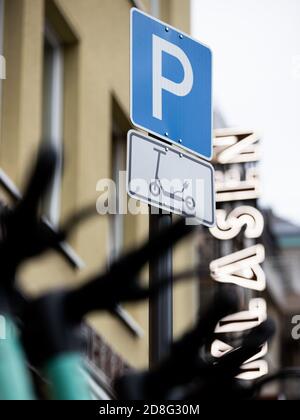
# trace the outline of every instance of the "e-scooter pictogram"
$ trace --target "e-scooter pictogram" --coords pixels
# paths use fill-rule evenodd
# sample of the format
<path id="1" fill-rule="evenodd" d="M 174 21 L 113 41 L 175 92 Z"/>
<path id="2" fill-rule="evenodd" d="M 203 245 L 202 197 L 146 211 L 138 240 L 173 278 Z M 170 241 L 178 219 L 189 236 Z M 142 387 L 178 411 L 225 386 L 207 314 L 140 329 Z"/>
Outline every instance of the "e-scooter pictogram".
<path id="1" fill-rule="evenodd" d="M 154 151 L 158 153 L 158 156 L 155 176 L 155 180 L 151 183 L 149 188 L 152 195 L 156 197 L 160 196 L 161 194 L 171 199 L 171 200 L 178 201 L 184 204 L 186 208 L 184 212 L 189 215 L 195 215 L 196 204 L 194 199 L 190 196 L 183 197 L 185 191 L 189 186 L 189 181 L 184 182 L 181 189 L 177 191 L 168 191 L 164 188 L 161 180 L 159 175 L 159 171 L 161 160 L 161 156 L 168 153 L 160 149 L 155 148 Z"/>

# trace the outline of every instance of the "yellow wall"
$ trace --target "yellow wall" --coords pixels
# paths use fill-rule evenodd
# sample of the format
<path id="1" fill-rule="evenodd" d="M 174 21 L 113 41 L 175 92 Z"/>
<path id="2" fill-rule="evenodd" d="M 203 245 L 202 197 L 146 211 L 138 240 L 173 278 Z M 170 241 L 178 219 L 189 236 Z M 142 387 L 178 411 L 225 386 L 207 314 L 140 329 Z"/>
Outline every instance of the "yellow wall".
<path id="1" fill-rule="evenodd" d="M 7 0 L 6 4 L 5 21 L 5 54 L 7 62 L 7 79 L 4 84 L 3 111 L 3 121 L 0 150 L 0 167 L 21 187 L 25 172 L 33 152 L 37 149 L 41 136 L 42 106 L 42 53 L 45 12 L 53 25 L 65 42 L 65 102 L 64 142 L 67 158 L 63 183 L 62 218 L 73 211 L 89 203 L 95 203 L 97 198 L 96 186 L 98 179 L 110 177 L 111 159 L 111 118 L 113 97 L 123 111 L 124 131 L 129 127 L 129 13 L 131 5 L 128 0 L 58 0 L 54 1 L 34 0 Z M 21 272 L 22 285 L 31 293 L 39 293 L 50 288 L 64 285 L 73 286 L 106 263 L 108 251 L 108 218 L 97 216 L 83 226 L 70 240 L 76 251 L 85 262 L 87 268 L 78 274 L 74 273 L 61 258 L 53 254 L 43 257 L 38 265 L 29 264 Z M 91 317 L 92 324 L 123 357 L 135 366 L 147 365 L 148 355 L 147 327 L 148 323 L 147 304 L 128 309 L 145 331 L 145 337 L 139 340 L 131 337 L 124 327 L 108 315 L 95 315 Z M 177 333 L 193 320 L 196 304 L 195 285 L 179 286 L 175 293 L 175 332 Z M 189 33 L 189 0 L 162 0 L 162 18 Z M 135 243 L 148 234 L 148 216 L 138 216 L 129 243 Z M 192 264 L 194 257 L 190 247 L 181 248 L 175 255 L 175 267 L 181 267 Z"/>

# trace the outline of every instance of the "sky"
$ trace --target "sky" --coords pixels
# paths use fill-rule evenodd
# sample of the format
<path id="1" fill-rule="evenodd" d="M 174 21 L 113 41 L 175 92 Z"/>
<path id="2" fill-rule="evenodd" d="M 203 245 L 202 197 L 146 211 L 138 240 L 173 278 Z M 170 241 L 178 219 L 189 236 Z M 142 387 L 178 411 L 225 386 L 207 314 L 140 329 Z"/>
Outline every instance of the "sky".
<path id="1" fill-rule="evenodd" d="M 300 158 L 300 0 L 192 0 L 192 35 L 212 49 L 214 56 L 214 104 L 222 113 L 228 126 L 254 129 L 262 135 L 262 162 L 260 167 L 262 187 L 262 202 L 265 206 L 272 207 L 278 215 L 300 224 Z"/>

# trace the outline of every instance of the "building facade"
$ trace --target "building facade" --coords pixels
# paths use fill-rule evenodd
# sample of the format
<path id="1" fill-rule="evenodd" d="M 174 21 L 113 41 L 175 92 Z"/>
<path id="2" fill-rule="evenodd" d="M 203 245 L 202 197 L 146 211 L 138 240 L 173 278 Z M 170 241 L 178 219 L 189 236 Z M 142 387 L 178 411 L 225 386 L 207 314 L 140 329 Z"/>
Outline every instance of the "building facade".
<path id="1" fill-rule="evenodd" d="M 1 199 L 10 203 L 12 186 L 22 189 L 27 172 L 41 142 L 51 142 L 65 153 L 65 160 L 58 172 L 51 188 L 50 197 L 44 204 L 44 212 L 55 227 L 71 213 L 89 204 L 95 205 L 95 216 L 87 222 L 70 238 L 65 257 L 50 253 L 24 267 L 20 274 L 20 287 L 29 295 L 38 295 L 53 288 L 62 287 L 75 287 L 83 282 L 90 274 L 105 268 L 125 250 L 140 243 L 148 234 L 148 216 L 115 215 L 101 216 L 96 214 L 96 203 L 100 195 L 97 187 L 99 180 L 109 178 L 115 180 L 120 191 L 120 200 L 127 200 L 119 173 L 126 169 L 126 135 L 131 126 L 129 115 L 129 63 L 130 57 L 129 34 L 130 26 L 129 22 L 131 6 L 140 7 L 186 32 L 190 32 L 190 0 L 154 0 L 150 1 L 108 0 L 0 0 L 0 52 L 6 59 L 6 80 L 1 80 L 1 119 L 0 152 L 1 184 L 9 188 L 1 188 Z M 118 319 L 109 314 L 92 314 L 88 319 L 89 328 L 101 336 L 112 350 L 117 352 L 123 364 L 135 367 L 145 367 L 148 363 L 148 308 L 146 304 L 121 308 Z M 174 335 L 178 334 L 193 322 L 197 309 L 196 283 L 177 286 L 174 295 Z M 189 244 L 179 246 L 174 255 L 175 269 L 190 268 L 195 262 L 197 248 Z"/>

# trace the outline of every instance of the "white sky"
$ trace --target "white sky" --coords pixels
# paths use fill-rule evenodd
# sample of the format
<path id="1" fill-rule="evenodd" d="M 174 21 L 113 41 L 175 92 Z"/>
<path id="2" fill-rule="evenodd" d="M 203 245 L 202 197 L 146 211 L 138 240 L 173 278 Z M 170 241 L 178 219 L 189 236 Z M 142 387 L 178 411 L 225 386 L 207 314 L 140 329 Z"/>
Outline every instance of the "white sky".
<path id="1" fill-rule="evenodd" d="M 263 160 L 261 166 L 261 176 L 263 188 L 263 203 L 272 206 L 278 214 L 300 223 L 300 72 L 300 0 L 193 0 L 192 17 L 192 31 L 194 36 L 212 48 L 214 55 L 214 93 L 215 105 L 221 110 L 228 125 L 255 129 L 262 134 Z"/>

